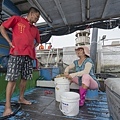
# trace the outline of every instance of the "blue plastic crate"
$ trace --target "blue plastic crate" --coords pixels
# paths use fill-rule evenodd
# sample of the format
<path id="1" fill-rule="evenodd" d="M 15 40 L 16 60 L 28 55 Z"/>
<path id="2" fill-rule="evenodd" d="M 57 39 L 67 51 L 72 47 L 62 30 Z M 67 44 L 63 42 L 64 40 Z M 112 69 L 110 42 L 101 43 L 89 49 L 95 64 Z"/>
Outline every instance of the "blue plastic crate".
<path id="1" fill-rule="evenodd" d="M 55 68 L 41 68 L 40 71 L 40 76 L 42 76 L 46 79 L 44 80 L 51 80 L 59 74 L 59 68 L 57 67 Z"/>

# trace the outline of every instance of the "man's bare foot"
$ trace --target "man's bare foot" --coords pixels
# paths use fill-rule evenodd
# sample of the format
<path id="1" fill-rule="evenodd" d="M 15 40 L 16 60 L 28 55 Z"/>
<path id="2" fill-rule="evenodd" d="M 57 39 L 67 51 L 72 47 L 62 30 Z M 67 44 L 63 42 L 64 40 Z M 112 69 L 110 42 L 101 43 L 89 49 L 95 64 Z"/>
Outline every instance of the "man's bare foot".
<path id="1" fill-rule="evenodd" d="M 12 108 L 5 108 L 5 110 L 3 114 L 3 116 L 7 116 L 12 114 L 13 113 L 11 109 Z"/>
<path id="2" fill-rule="evenodd" d="M 24 99 L 19 99 L 18 103 L 24 104 L 27 105 L 31 105 L 32 103 L 31 102 L 26 100 L 27 99 L 22 98 Z"/>

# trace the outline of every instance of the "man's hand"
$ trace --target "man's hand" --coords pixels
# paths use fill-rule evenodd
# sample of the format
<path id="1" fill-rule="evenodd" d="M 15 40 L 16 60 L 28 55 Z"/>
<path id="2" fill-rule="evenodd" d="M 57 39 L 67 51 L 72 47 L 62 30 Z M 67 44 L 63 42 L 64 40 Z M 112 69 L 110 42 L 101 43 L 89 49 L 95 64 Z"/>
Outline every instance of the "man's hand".
<path id="1" fill-rule="evenodd" d="M 8 42 L 10 46 L 10 47 L 14 48 L 16 46 L 13 46 L 12 42 Z"/>

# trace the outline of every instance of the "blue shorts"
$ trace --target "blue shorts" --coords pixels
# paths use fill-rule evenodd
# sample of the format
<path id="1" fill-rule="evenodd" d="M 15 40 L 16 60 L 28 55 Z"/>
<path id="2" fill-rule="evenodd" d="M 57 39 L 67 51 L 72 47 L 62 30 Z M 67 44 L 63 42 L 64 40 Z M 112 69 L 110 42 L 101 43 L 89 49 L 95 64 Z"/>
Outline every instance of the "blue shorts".
<path id="1" fill-rule="evenodd" d="M 31 58 L 28 56 L 16 56 L 10 55 L 9 57 L 7 70 L 6 79 L 8 81 L 16 81 L 21 74 L 21 79 L 23 79 L 27 80 L 32 78 L 33 67 L 33 63 Z"/>

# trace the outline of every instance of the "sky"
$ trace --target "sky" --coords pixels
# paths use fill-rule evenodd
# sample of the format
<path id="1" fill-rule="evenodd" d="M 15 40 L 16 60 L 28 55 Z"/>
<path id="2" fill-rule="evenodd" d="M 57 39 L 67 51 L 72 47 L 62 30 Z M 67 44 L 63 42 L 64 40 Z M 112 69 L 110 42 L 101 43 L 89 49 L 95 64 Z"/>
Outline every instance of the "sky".
<path id="1" fill-rule="evenodd" d="M 62 48 L 64 47 L 75 46 L 75 42 L 76 36 L 75 37 L 76 32 L 73 33 L 68 35 L 60 36 L 52 36 L 48 42 L 49 43 L 51 42 L 52 43 L 52 47 L 55 48 Z M 116 28 L 109 30 L 110 29 L 106 30 L 102 29 L 98 29 L 98 40 L 100 40 L 104 34 L 105 36 L 106 34 L 106 36 L 104 44 L 106 45 L 111 44 L 112 40 L 112 39 L 118 41 L 120 41 L 120 30 L 117 26 Z M 90 34 L 89 36 L 91 41 L 92 35 L 92 29 L 90 29 Z M 39 22 L 45 22 L 43 18 L 41 17 L 40 16 Z"/>

